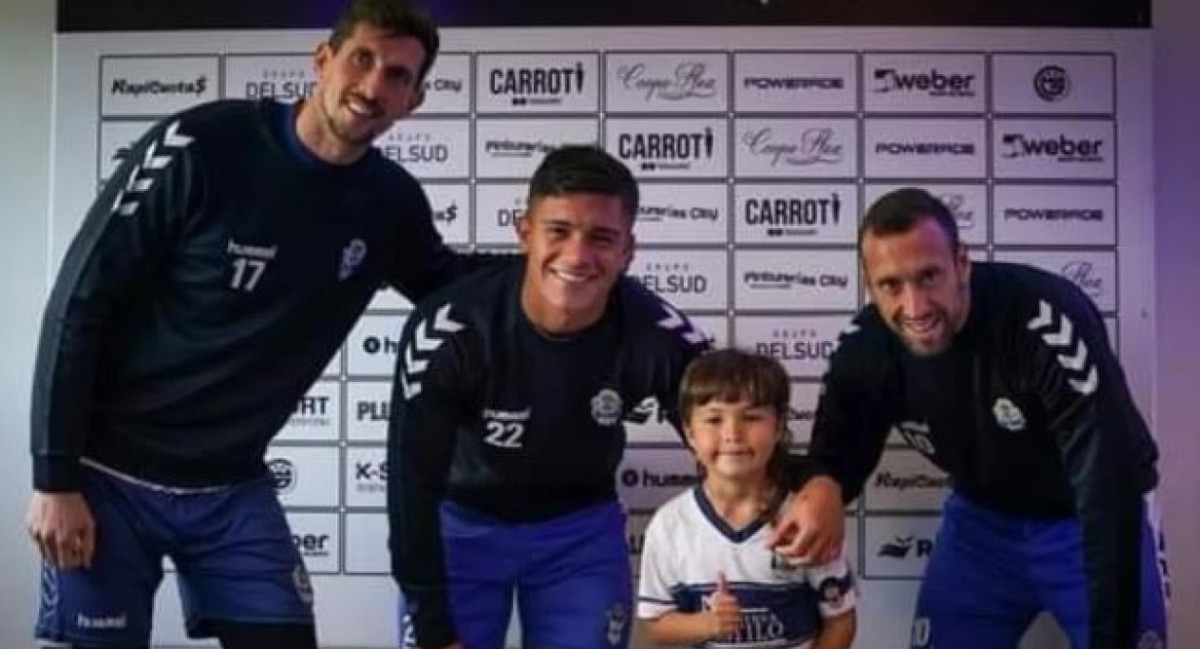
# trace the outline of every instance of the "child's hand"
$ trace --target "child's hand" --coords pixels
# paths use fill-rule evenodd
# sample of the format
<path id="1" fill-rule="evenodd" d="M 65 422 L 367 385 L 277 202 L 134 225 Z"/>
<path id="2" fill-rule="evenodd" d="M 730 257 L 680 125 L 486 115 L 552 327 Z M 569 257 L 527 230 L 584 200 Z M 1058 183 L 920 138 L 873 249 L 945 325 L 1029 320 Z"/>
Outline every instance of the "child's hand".
<path id="1" fill-rule="evenodd" d="M 741 626 L 741 615 L 740 606 L 737 599 L 729 588 L 727 581 L 723 572 L 718 574 L 718 582 L 717 589 L 712 593 L 709 614 L 712 621 L 713 631 L 710 638 L 725 638 L 734 635 Z"/>

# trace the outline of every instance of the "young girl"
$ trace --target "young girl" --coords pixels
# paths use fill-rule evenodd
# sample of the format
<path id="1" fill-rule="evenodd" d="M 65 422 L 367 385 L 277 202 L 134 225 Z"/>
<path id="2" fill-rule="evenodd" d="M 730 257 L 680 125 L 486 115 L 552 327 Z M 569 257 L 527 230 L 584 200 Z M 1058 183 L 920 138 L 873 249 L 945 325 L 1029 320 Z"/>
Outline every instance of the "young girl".
<path id="1" fill-rule="evenodd" d="M 680 392 L 680 412 L 691 448 L 705 471 L 703 483 L 663 504 L 649 523 L 645 535 L 637 610 L 651 641 L 660 645 L 689 645 L 699 647 L 764 647 L 802 649 L 847 649 L 856 628 L 854 579 L 844 559 L 822 566 L 796 567 L 774 554 L 765 541 L 771 519 L 786 498 L 784 466 L 790 435 L 786 427 L 790 386 L 786 373 L 775 359 L 727 348 L 696 358 L 686 370 Z"/>

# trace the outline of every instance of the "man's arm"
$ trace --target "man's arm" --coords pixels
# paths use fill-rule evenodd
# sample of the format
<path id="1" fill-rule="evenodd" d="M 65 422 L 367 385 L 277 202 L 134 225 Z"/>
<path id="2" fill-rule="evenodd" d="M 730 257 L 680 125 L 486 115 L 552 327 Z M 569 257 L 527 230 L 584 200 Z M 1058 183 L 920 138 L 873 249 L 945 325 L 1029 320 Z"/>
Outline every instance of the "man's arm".
<path id="1" fill-rule="evenodd" d="M 201 174 L 190 152 L 195 139 L 173 118 L 155 126 L 137 142 L 92 205 L 65 256 L 44 313 L 33 384 L 30 445 L 33 461 L 33 495 L 27 519 L 28 530 L 47 562 L 65 568 L 89 565 L 94 547 L 94 520 L 80 493 L 80 460 L 90 423 L 100 354 L 106 336 L 137 300 L 149 300 L 165 264 L 169 262 L 181 226 L 197 207 Z"/>
<path id="2" fill-rule="evenodd" d="M 1139 612 L 1141 527 L 1143 518 L 1142 491 L 1146 486 L 1139 483 L 1139 462 L 1144 458 L 1137 447 L 1139 437 L 1148 437 L 1143 420 L 1136 409 L 1118 360 L 1111 351 L 1102 319 L 1083 294 L 1057 299 L 1043 299 L 1027 313 L 1018 339 L 1022 347 L 1016 358 L 1024 360 L 1023 371 L 1028 387 L 1044 401 L 1050 431 L 1059 445 L 1067 476 L 1074 491 L 1077 514 L 1083 527 L 1084 563 L 1090 608 L 1091 649 L 1124 649 L 1134 646 Z"/>
<path id="3" fill-rule="evenodd" d="M 454 335 L 464 327 L 453 319 L 448 303 L 435 311 L 415 313 L 407 322 L 402 339 L 392 396 L 392 415 L 388 431 L 387 462 L 392 471 L 387 490 L 392 574 L 403 591 L 418 646 L 426 648 L 443 647 L 457 641 L 449 603 L 445 556 L 441 534 L 440 504 L 444 496 L 459 427 L 467 415 L 466 406 L 459 397 L 466 388 L 461 382 L 460 356 Z"/>
<path id="4" fill-rule="evenodd" d="M 789 507 L 782 511 L 769 538 L 769 543 L 788 559 L 801 564 L 827 563 L 841 554 L 844 529 L 844 505 L 858 497 L 868 477 L 881 457 L 890 423 L 890 401 L 885 389 L 889 363 L 883 346 L 873 341 L 855 324 L 843 333 L 823 380 L 820 399 L 816 410 L 808 456 L 793 456 L 792 469 L 793 488 L 798 490 Z"/>
<path id="5" fill-rule="evenodd" d="M 180 228 L 196 207 L 194 197 L 199 195 L 200 173 L 191 153 L 195 140 L 176 119 L 157 124 L 139 140 L 94 201 L 65 256 L 44 313 L 34 378 L 31 420 L 31 448 L 34 458 L 34 489 L 45 492 L 76 491 L 79 486 L 78 461 L 90 419 L 100 351 L 107 331 L 121 319 L 134 301 L 150 299 L 157 283 L 164 280 L 159 270 L 170 261 Z"/>
<path id="6" fill-rule="evenodd" d="M 402 232 L 390 285 L 411 301 L 415 303 L 437 290 L 464 276 L 479 270 L 514 263 L 523 256 L 515 254 L 487 253 L 459 253 L 447 246 L 433 224 L 432 209 L 424 192 L 415 179 L 406 193 L 408 207 L 404 216 L 406 227 Z"/>

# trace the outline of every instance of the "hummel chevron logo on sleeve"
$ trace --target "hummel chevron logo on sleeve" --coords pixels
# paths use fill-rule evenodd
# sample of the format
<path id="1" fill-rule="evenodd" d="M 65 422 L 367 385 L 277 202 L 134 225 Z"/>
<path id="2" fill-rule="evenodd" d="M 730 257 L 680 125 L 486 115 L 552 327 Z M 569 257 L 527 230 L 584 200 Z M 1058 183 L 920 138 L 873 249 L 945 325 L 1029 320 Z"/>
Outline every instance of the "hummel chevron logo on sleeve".
<path id="1" fill-rule="evenodd" d="M 465 329 L 464 325 L 451 319 L 450 314 L 451 304 L 445 304 L 436 313 L 432 319 L 426 319 L 415 326 L 413 338 L 403 352 L 402 365 L 399 378 L 406 400 L 410 400 L 420 394 L 422 389 L 421 379 L 428 366 L 428 356 L 438 349 L 452 334 Z"/>
<path id="2" fill-rule="evenodd" d="M 660 327 L 670 331 L 678 331 L 683 338 L 692 345 L 702 344 L 707 341 L 707 337 L 701 332 L 695 329 L 690 322 L 676 310 L 666 303 L 660 303 L 667 316 L 655 323 Z"/>
<path id="3" fill-rule="evenodd" d="M 195 138 L 178 132 L 180 123 L 176 120 L 166 128 L 160 140 L 150 143 L 140 164 L 132 171 L 126 184 L 114 201 L 111 211 L 122 216 L 133 216 L 140 206 L 139 195 L 147 193 L 154 185 L 155 177 L 147 174 L 148 170 L 161 170 L 169 166 L 177 150 L 186 148 Z"/>
<path id="4" fill-rule="evenodd" d="M 1098 388 L 1099 380 L 1097 368 L 1089 357 L 1089 350 L 1082 338 L 1076 337 L 1074 327 L 1070 319 L 1064 314 L 1057 314 L 1045 300 L 1039 302 L 1039 313 L 1027 323 L 1027 328 L 1036 333 L 1040 332 L 1040 339 L 1048 346 L 1057 351 L 1056 360 L 1069 374 L 1068 383 L 1072 389 L 1084 395 L 1090 395 Z M 1060 324 L 1057 329 L 1053 328 L 1057 315 Z"/>

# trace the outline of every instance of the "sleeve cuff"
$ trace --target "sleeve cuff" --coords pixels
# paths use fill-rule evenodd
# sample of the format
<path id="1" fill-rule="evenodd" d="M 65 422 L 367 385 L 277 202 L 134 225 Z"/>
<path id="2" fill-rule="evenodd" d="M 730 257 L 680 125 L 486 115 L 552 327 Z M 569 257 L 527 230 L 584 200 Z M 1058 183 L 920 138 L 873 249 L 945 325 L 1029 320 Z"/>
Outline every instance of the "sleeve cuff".
<path id="1" fill-rule="evenodd" d="M 35 456 L 33 462 L 33 488 L 38 491 L 51 493 L 56 492 L 76 492 L 80 490 L 82 481 L 79 459 L 73 456 Z"/>
<path id="2" fill-rule="evenodd" d="M 453 644 L 458 640 L 444 591 L 437 593 L 426 593 L 416 597 L 405 592 L 406 607 L 411 620 L 417 645 L 421 647 L 442 647 Z"/>

